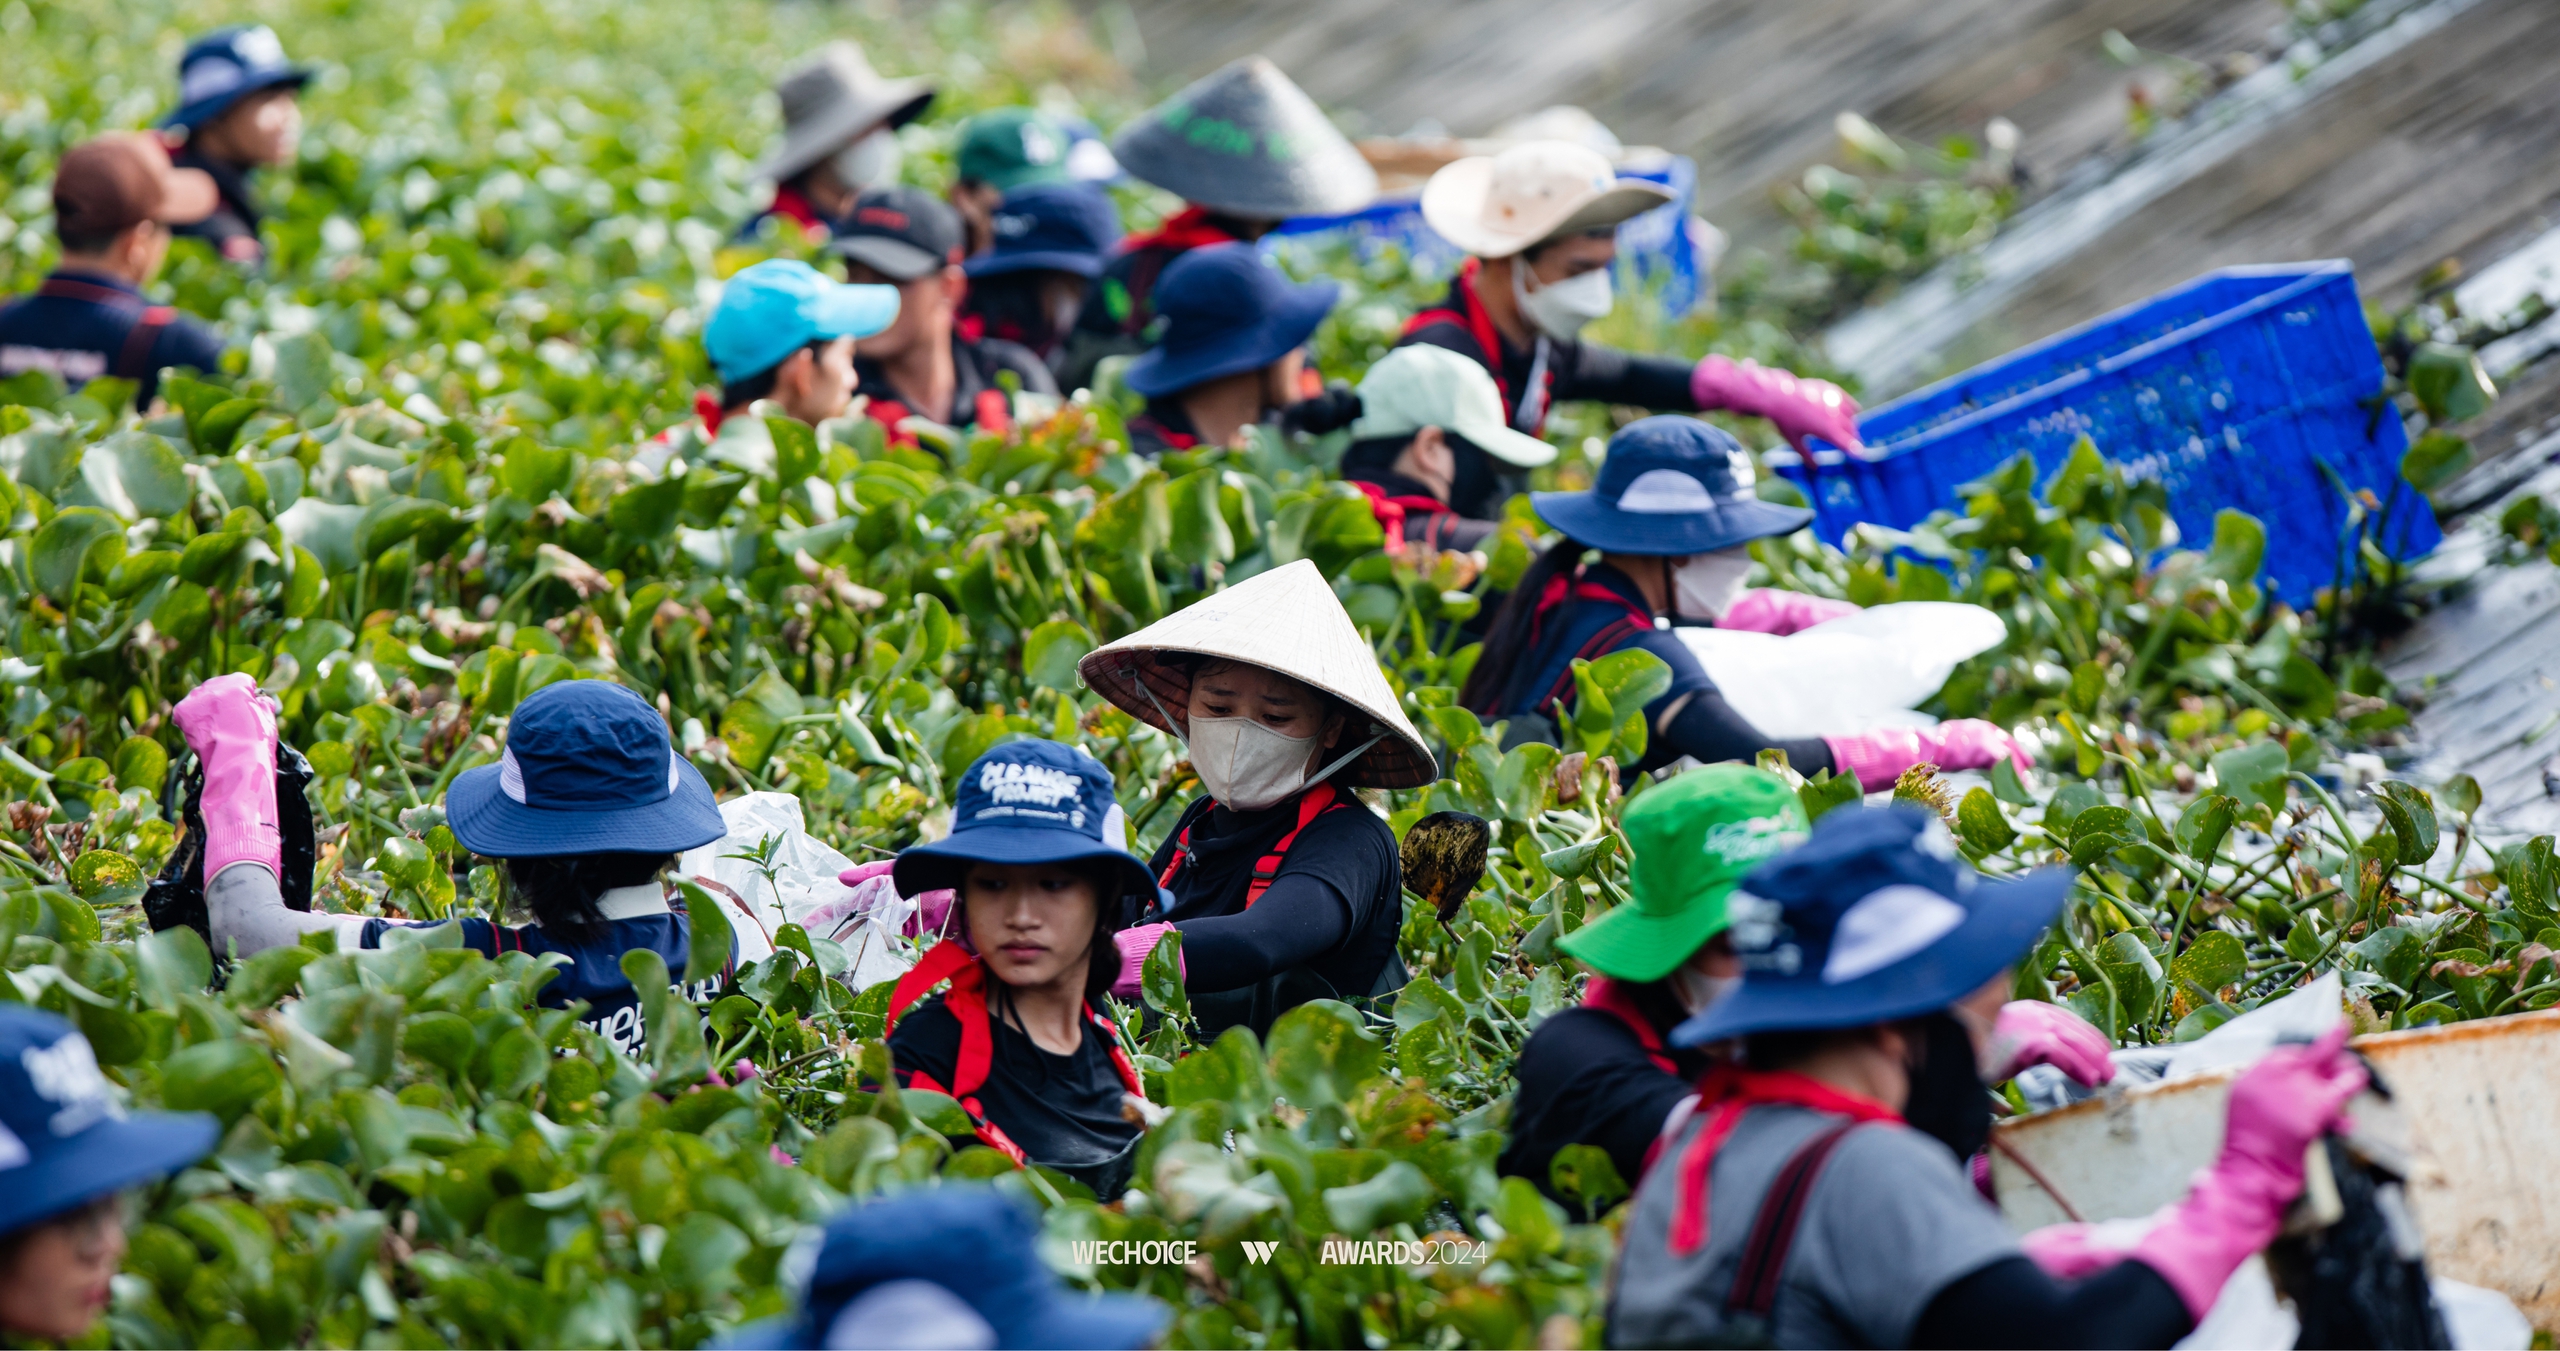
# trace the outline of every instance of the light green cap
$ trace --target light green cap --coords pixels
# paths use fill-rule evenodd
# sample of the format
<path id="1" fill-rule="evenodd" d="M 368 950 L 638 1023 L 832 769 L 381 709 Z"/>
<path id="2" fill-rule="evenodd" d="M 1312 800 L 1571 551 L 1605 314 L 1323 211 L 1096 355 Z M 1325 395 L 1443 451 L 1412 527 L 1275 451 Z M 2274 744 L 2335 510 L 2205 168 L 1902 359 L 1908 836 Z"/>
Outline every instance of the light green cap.
<path id="1" fill-rule="evenodd" d="M 961 130 L 956 156 L 956 170 L 961 179 L 987 183 L 1005 193 L 1024 185 L 1068 181 L 1069 132 L 1050 117 L 1029 108 L 1015 107 L 995 110 L 968 118 Z"/>
<path id="2" fill-rule="evenodd" d="M 1743 876 L 1806 838 L 1810 825 L 1796 793 L 1774 774 L 1737 763 L 1696 768 L 1652 787 L 1627 807 L 1620 825 L 1632 848 L 1631 899 L 1559 941 L 1559 947 L 1601 974 L 1631 983 L 1663 979 L 1728 924 L 1726 898 Z"/>
<path id="3" fill-rule="evenodd" d="M 1354 440 L 1409 436 L 1430 425 L 1457 435 L 1505 463 L 1526 469 L 1551 463 L 1559 453 L 1553 445 L 1508 426 L 1499 389 L 1482 364 L 1443 347 L 1415 344 L 1396 348 L 1371 366 L 1358 388 L 1363 413 L 1350 430 Z"/>

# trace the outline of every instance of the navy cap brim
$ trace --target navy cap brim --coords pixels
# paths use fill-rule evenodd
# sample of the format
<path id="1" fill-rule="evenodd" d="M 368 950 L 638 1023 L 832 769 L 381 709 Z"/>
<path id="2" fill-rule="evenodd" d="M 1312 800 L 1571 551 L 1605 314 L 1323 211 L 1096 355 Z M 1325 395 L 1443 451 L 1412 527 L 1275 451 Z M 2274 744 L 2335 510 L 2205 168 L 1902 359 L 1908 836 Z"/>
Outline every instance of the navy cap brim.
<path id="1" fill-rule="evenodd" d="M 927 891 L 958 888 L 972 863 L 1027 865 L 1102 860 L 1120 867 L 1129 885 L 1129 894 L 1143 897 L 1155 894 L 1155 880 L 1142 860 L 1096 839 L 1092 834 L 1068 828 L 1027 825 L 988 825 L 957 831 L 939 841 L 912 847 L 898 854 L 891 876 L 901 895 L 912 896 Z"/>
<path id="2" fill-rule="evenodd" d="M 1291 287 L 1275 312 L 1265 316 L 1261 322 L 1218 341 L 1175 355 L 1161 342 L 1131 362 L 1123 377 L 1131 389 L 1148 398 L 1162 397 L 1216 378 L 1264 367 L 1307 343 L 1340 297 L 1340 283 L 1326 279 Z"/>
<path id="3" fill-rule="evenodd" d="M 1854 980 L 1828 985 L 1818 978 L 1746 979 L 1733 992 L 1672 1030 L 1671 1044 L 1686 1048 L 1762 1032 L 1811 1031 L 1863 1026 L 1916 1016 L 1947 1007 L 2025 956 L 2055 919 L 2075 879 L 2070 869 L 2049 867 L 2010 881 L 1982 881 L 1966 897 L 1966 921 L 1914 955 Z"/>
<path id="4" fill-rule="evenodd" d="M 963 266 L 971 277 L 997 276 L 1026 271 L 1041 270 L 1064 272 L 1090 280 L 1099 276 L 1106 262 L 1100 253 L 1068 251 L 1028 251 L 1017 253 L 987 253 L 971 259 Z"/>
<path id="5" fill-rule="evenodd" d="M 297 65 L 275 68 L 255 75 L 240 87 L 184 105 L 163 116 L 158 125 L 163 129 L 183 127 L 192 129 L 220 115 L 243 98 L 267 89 L 288 86 L 298 89 L 307 84 L 318 74 L 317 68 Z"/>
<path id="6" fill-rule="evenodd" d="M 208 1154 L 219 1138 L 219 1124 L 208 1114 L 138 1113 L 101 1122 L 66 1143 L 36 1154 L 28 1164 L 0 1172 L 0 1233 L 9 1233 L 138 1183 L 179 1170 Z"/>
<path id="7" fill-rule="evenodd" d="M 1171 1320 L 1171 1308 L 1154 1298 L 1121 1292 L 1074 1293 L 1061 1291 L 1026 1316 L 1008 1320 L 998 1337 L 1001 1348 L 1090 1348 L 1096 1351 L 1130 1351 L 1152 1345 Z"/>
<path id="8" fill-rule="evenodd" d="M 1588 491 L 1572 492 L 1538 492 L 1531 494 L 1533 508 L 1543 520 L 1579 543 L 1606 551 L 1651 556 L 1679 556 L 1730 548 L 1759 539 L 1790 534 L 1811 524 L 1813 512 L 1747 497 L 1725 500 L 1705 510 L 1655 513 L 1627 511 Z"/>
<path id="9" fill-rule="evenodd" d="M 446 803 L 447 823 L 463 846 L 484 857 L 550 857 L 597 852 L 679 853 L 720 839 L 728 832 L 716 799 L 698 769 L 679 756 L 674 790 L 656 802 L 628 808 L 581 810 L 536 807 L 510 799 L 500 787 L 501 767 L 493 764 L 463 772 L 449 786 Z"/>

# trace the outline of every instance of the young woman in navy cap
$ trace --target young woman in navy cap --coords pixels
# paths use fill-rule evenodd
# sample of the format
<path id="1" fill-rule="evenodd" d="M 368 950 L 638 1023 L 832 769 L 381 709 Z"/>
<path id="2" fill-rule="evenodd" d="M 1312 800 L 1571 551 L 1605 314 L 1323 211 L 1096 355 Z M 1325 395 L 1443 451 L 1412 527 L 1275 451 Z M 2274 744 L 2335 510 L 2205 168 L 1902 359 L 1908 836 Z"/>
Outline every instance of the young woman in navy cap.
<path id="1" fill-rule="evenodd" d="M 888 1010 L 891 1059 L 901 1086 L 947 1093 L 966 1109 L 982 1142 L 1020 1163 L 1054 1167 L 1108 1201 L 1125 1189 L 1140 1128 L 1124 1109 L 1126 1098 L 1144 1099 L 1144 1088 L 1111 1023 L 1094 1005 L 1122 976 L 1122 957 L 1112 938 L 1155 887 L 1143 864 L 1124 849 L 1110 771 L 1076 747 L 1028 739 L 999 746 L 975 760 L 958 783 L 950 835 L 900 853 L 892 876 L 904 895 L 947 889 L 955 891 L 954 931 L 896 983 Z M 947 980 L 946 992 L 925 994 Z"/>
<path id="2" fill-rule="evenodd" d="M 663 719 L 645 699 L 618 684 L 580 680 L 550 685 L 526 697 L 511 716 L 502 761 L 457 775 L 446 798 L 447 823 L 463 846 L 498 862 L 512 907 L 530 922 L 518 928 L 475 917 L 460 920 L 464 945 L 494 957 L 501 952 L 562 953 L 571 960 L 539 994 L 543 1006 L 587 1005 L 583 1018 L 627 1053 L 637 1053 L 646 1038 L 639 1003 L 619 965 L 623 953 L 643 947 L 658 951 L 671 970 L 682 971 L 689 953 L 689 922 L 669 904 L 660 877 L 679 853 L 723 837 L 726 827 L 702 774 L 671 747 Z M 276 731 L 272 709 L 247 676 L 233 673 L 201 684 L 175 709 L 175 719 L 202 763 L 205 891 L 213 948 L 235 958 L 297 941 L 306 932 L 333 931 L 349 946 L 377 947 L 398 921 L 286 908 L 281 891 L 280 815 L 275 794 Z"/>
<path id="3" fill-rule="evenodd" d="M 1785 635 L 1856 610 L 1855 606 L 1797 593 L 1746 589 L 1752 540 L 1789 534 L 1810 522 L 1810 511 L 1761 501 L 1735 469 L 1742 449 L 1728 434 L 1694 418 L 1665 415 L 1639 420 L 1615 434 L 1593 490 L 1532 494 L 1537 512 L 1565 535 L 1533 564 L 1499 610 L 1458 701 L 1486 718 L 1564 720 L 1577 699 L 1571 664 L 1633 647 L 1652 652 L 1672 668 L 1672 685 L 1644 709 L 1651 734 L 1646 758 L 1624 771 L 1651 771 L 1688 756 L 1702 763 L 1752 760 L 1762 749 L 1783 748 L 1797 771 L 1854 773 L 1870 792 L 1890 786 L 1901 772 L 1924 761 L 1945 769 L 1982 768 L 2007 755 L 2025 759 L 2001 729 L 1976 719 L 1821 738 L 1777 739 L 1760 732 L 1729 705 L 1697 658 L 1670 627 L 1681 622 Z"/>

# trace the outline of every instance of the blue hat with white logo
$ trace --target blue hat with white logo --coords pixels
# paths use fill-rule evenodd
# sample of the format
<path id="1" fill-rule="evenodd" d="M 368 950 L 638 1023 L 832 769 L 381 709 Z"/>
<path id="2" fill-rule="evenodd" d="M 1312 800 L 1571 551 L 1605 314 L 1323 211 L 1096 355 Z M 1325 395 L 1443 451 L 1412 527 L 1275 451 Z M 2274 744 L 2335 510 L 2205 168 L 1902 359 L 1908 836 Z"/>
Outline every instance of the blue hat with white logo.
<path id="1" fill-rule="evenodd" d="M 1101 274 L 1107 256 L 1123 234 L 1116 211 L 1104 190 L 1085 184 L 1057 183 L 1020 187 L 1007 194 L 993 216 L 993 245 L 991 251 L 969 260 L 965 266 L 970 276 L 981 277 L 1033 270 L 1066 272 L 1089 280 Z"/>
<path id="2" fill-rule="evenodd" d="M 1531 493 L 1533 507 L 1542 518 L 1575 541 L 1604 551 L 1643 556 L 1683 556 L 1730 548 L 1756 539 L 1793 533 L 1812 522 L 1811 511 L 1760 500 L 1737 468 L 1744 454 L 1739 442 L 1719 428 L 1687 416 L 1657 415 L 1628 424 L 1609 440 L 1604 461 L 1591 491 Z"/>
<path id="3" fill-rule="evenodd" d="M 958 886 L 973 862 L 1020 865 L 1098 860 L 1121 868 L 1127 880 L 1126 896 L 1155 897 L 1157 884 L 1144 863 L 1125 849 L 1125 824 L 1114 797 L 1114 782 L 1107 768 L 1081 749 L 1053 741 L 1026 739 L 1001 744 L 974 760 L 956 787 L 951 831 L 944 839 L 907 849 L 898 855 L 892 877 L 903 896 Z"/>
<path id="4" fill-rule="evenodd" d="M 290 63 L 274 30 L 266 25 L 239 25 L 217 29 L 196 39 L 184 52 L 179 66 L 180 106 L 162 118 L 161 126 L 194 128 L 211 121 L 247 95 L 278 86 L 301 87 L 316 73 L 312 67 Z"/>
<path id="5" fill-rule="evenodd" d="M 674 751 L 661 713 L 640 695 L 606 680 L 569 680 L 545 686 L 525 698 L 510 716 L 501 763 L 467 770 L 453 780 L 446 799 L 447 822 L 460 844 L 485 857 L 548 857 L 598 852 L 673 854 L 721 839 L 727 827 L 700 771 Z"/>
<path id="6" fill-rule="evenodd" d="M 212 1150 L 219 1133 L 215 1117 L 199 1113 L 126 1112 L 99 1067 L 90 1044 L 71 1024 L 55 1015 L 15 1004 L 0 1004 L 0 1237 L 148 1179 L 183 1168 Z"/>
<path id="7" fill-rule="evenodd" d="M 1672 1031 L 1673 1045 L 1694 1046 L 1760 1032 L 1849 1028 L 1911 1017 L 1946 1008 L 2022 958 L 2054 920 L 2074 880 L 2069 868 L 2040 869 L 2008 882 L 1983 879 L 1960 855 L 1936 815 L 1907 805 L 1873 809 L 1850 806 L 1835 809 L 1817 822 L 1807 842 L 1745 876 L 1726 900 L 1730 936 L 1745 972 L 1738 989 Z"/>
<path id="8" fill-rule="evenodd" d="M 772 259 L 751 265 L 730 277 L 703 332 L 704 347 L 722 383 L 733 385 L 771 369 L 811 342 L 848 337 L 869 337 L 886 330 L 898 315 L 899 297 L 896 287 L 837 282 L 798 260 Z"/>

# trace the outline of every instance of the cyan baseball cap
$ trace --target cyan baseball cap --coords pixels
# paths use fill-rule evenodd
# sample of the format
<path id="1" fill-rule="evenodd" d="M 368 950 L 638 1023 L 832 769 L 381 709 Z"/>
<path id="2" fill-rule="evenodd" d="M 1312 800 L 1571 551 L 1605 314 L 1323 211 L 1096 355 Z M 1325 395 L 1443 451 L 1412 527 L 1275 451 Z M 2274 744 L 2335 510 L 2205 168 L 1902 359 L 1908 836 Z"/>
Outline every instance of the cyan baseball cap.
<path id="1" fill-rule="evenodd" d="M 776 259 L 755 263 L 730 278 L 704 331 L 704 346 L 721 381 L 732 385 L 771 369 L 811 342 L 845 337 L 864 338 L 886 330 L 899 313 L 898 291 L 893 287 L 836 282 L 801 261 Z"/>

